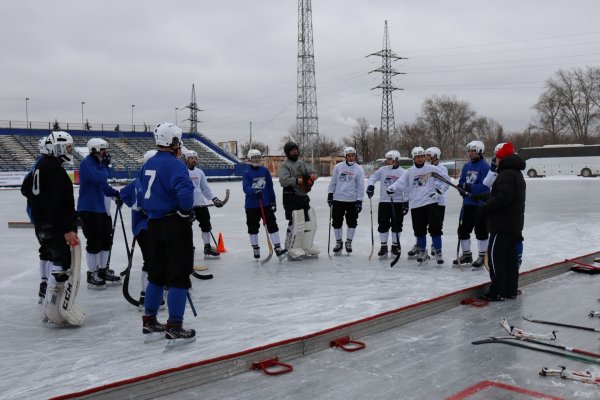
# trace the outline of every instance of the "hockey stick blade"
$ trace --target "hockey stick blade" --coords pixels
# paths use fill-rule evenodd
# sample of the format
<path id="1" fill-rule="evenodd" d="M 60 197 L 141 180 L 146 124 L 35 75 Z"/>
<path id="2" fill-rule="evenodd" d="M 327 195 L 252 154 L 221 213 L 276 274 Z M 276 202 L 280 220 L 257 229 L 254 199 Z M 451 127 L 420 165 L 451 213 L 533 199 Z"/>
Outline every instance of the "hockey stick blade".
<path id="1" fill-rule="evenodd" d="M 225 196 L 222 201 L 223 205 L 223 206 L 228 202 L 230 195 L 230 189 L 226 189 L 226 193 Z M 214 207 L 214 204 L 208 204 L 207 207 Z"/>
<path id="2" fill-rule="evenodd" d="M 399 252 L 391 263 L 390 266 L 390 267 L 394 267 L 396 265 L 400 258 L 400 252 Z"/>
<path id="3" fill-rule="evenodd" d="M 209 280 L 214 278 L 213 274 L 200 274 L 194 271 L 192 274 L 195 278 L 202 280 Z"/>

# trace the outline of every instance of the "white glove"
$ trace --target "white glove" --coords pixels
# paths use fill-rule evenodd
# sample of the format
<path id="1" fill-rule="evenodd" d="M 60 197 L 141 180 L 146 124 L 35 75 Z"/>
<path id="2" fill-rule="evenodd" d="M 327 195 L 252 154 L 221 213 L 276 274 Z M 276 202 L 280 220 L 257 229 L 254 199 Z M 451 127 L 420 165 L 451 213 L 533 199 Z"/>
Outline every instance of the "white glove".
<path id="1" fill-rule="evenodd" d="M 387 188 L 386 193 L 390 195 L 393 195 L 395 193 L 395 189 L 391 186 Z"/>
<path id="2" fill-rule="evenodd" d="M 438 201 L 441 195 L 441 194 L 436 188 L 436 191 L 430 194 L 429 197 L 434 200 L 437 201 Z"/>

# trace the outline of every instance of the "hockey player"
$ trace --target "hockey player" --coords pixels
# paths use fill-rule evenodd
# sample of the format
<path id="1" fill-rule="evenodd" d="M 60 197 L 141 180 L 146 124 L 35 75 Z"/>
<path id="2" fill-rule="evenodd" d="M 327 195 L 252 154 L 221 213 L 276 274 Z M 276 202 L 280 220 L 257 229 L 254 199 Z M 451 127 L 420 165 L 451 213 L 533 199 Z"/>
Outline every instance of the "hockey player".
<path id="1" fill-rule="evenodd" d="M 425 163 L 425 150 L 421 147 L 414 147 L 411 152 L 415 164 L 401 177 L 387 189 L 387 193 L 392 195 L 398 191 L 404 191 L 409 199 L 413 229 L 419 248 L 416 260 L 421 263 L 429 259 L 426 248 L 426 235 L 428 231 L 432 238 L 437 264 L 443 264 L 442 247 L 442 221 L 437 201 L 447 188 L 436 186 L 436 180 L 432 177 L 427 178 L 427 174 L 433 172 L 439 173 L 441 171 L 436 167 Z"/>
<path id="2" fill-rule="evenodd" d="M 77 208 L 83 224 L 83 232 L 87 242 L 86 247 L 86 259 L 88 268 L 87 277 L 88 287 L 92 289 L 106 289 L 106 282 L 115 283 L 120 282 L 120 277 L 116 275 L 107 266 L 108 256 L 113 244 L 112 231 L 112 221 L 105 204 L 105 197 L 113 197 L 119 208 L 122 203 L 119 196 L 119 192 L 108 184 L 108 180 L 110 157 L 108 153 L 108 144 L 105 140 L 98 138 L 91 138 L 87 144 L 89 154 L 81 163 L 79 168 L 80 186 Z"/>
<path id="3" fill-rule="evenodd" d="M 41 281 L 39 286 L 38 297 L 38 303 L 40 304 L 43 302 L 47 288 L 47 284 L 48 276 L 50 272 L 52 263 L 49 261 L 44 248 L 40 245 L 39 252 L 39 268 Z M 31 193 L 30 187 L 31 189 L 33 174 L 38 162 L 44 158 L 44 155 L 48 155 L 47 141 L 47 137 L 45 136 L 39 139 L 38 144 L 39 155 L 34 163 L 30 172 L 25 177 L 21 189 L 23 196 L 28 197 Z M 34 223 L 31 213 L 30 199 L 27 197 L 27 202 L 26 211 L 31 223 Z"/>
<path id="4" fill-rule="evenodd" d="M 120 190 L 120 196 L 124 203 L 131 208 L 132 213 L 131 222 L 133 235 L 142 253 L 143 264 L 141 272 L 141 289 L 139 303 L 139 309 L 143 310 L 144 305 L 145 293 L 148 282 L 147 276 L 148 276 L 149 255 L 147 227 L 148 223 L 147 219 L 147 215 L 142 208 L 144 195 L 139 177 Z M 143 157 L 144 164 L 153 156 L 157 153 L 157 150 L 148 150 Z"/>
<path id="5" fill-rule="evenodd" d="M 143 331 L 146 340 L 151 340 L 155 337 L 164 334 L 168 345 L 195 340 L 195 330 L 182 328 L 188 290 L 191 286 L 190 275 L 193 270 L 193 236 L 190 222 L 193 218 L 194 188 L 186 167 L 177 158 L 181 143 L 182 129 L 171 123 L 161 123 L 155 128 L 154 137 L 158 152 L 145 163 L 140 171 L 141 190 L 144 194 L 143 207 L 148 215 L 148 246 L 149 250 L 148 283 L 145 295 L 143 323 Z M 165 286 L 169 287 L 167 302 L 169 317 L 166 325 L 158 322 L 157 315 L 164 291 Z"/>
<path id="6" fill-rule="evenodd" d="M 210 245 L 211 233 L 212 228 L 211 223 L 210 213 L 207 206 L 207 199 L 211 199 L 214 206 L 218 208 L 223 207 L 223 202 L 215 196 L 208 184 L 207 178 L 202 170 L 196 167 L 198 162 L 198 156 L 195 151 L 188 149 L 183 149 L 182 154 L 188 169 L 189 176 L 194 186 L 194 202 L 193 209 L 195 218 L 199 223 L 201 229 L 204 246 L 204 259 L 220 259 L 220 253 Z"/>
<path id="7" fill-rule="evenodd" d="M 375 183 L 380 181 L 380 198 L 378 208 L 378 229 L 381 245 L 378 255 L 381 259 L 388 256 L 388 236 L 391 227 L 392 235 L 392 243 L 391 252 L 395 256 L 400 254 L 400 247 L 398 243 L 402 230 L 404 217 L 409 211 L 408 197 L 406 197 L 404 191 L 398 191 L 391 196 L 394 208 L 394 213 L 392 213 L 390 197 L 387 193 L 387 188 L 394 183 L 405 174 L 405 170 L 399 165 L 401 155 L 397 150 L 392 150 L 385 153 L 386 164 L 378 169 L 368 180 L 366 194 L 370 198 L 374 195 Z M 392 215 L 396 216 L 395 220 Z"/>
<path id="8" fill-rule="evenodd" d="M 492 186 L 492 191 L 473 195 L 478 200 L 487 200 L 483 207 L 487 220 L 487 227 L 490 233 L 490 238 L 488 249 L 491 284 L 489 292 L 482 296 L 485 300 L 494 301 L 501 301 L 506 298 L 515 299 L 517 295 L 518 279 L 517 245 L 519 241 L 524 224 L 526 185 L 522 172 L 525 168 L 525 162 L 514 153 L 513 145 L 509 142 L 502 145 L 495 154 L 498 164 L 497 170 L 498 175 Z"/>
<path id="9" fill-rule="evenodd" d="M 458 229 L 458 234 L 462 253 L 457 260 L 452 261 L 454 266 L 470 263 L 474 269 L 481 269 L 484 265 L 486 252 L 488 241 L 488 235 L 485 224 L 485 219 L 481 212 L 482 203 L 467 196 L 463 196 L 463 205 L 461 210 L 460 223 Z M 471 141 L 466 145 L 469 161 L 463 166 L 458 186 L 472 194 L 477 194 L 489 192 L 489 188 L 482 183 L 489 171 L 489 166 L 483 157 L 484 151 L 484 144 L 480 141 Z M 478 257 L 474 262 L 472 256 L 470 235 L 474 228 L 477 241 L 479 254 Z"/>
<path id="10" fill-rule="evenodd" d="M 48 154 L 44 155 L 35 166 L 31 179 L 24 181 L 25 189 L 28 193 L 36 236 L 51 265 L 51 272 L 48 277 L 48 286 L 43 306 L 43 319 L 53 325 L 78 325 L 82 323 L 86 313 L 78 306 L 74 304 L 78 289 L 80 272 L 80 254 L 78 250 L 79 239 L 77 235 L 77 214 L 74 206 L 73 183 L 62 166 L 63 162 L 72 162 L 73 140 L 69 133 L 57 130 L 48 136 Z"/>
<path id="11" fill-rule="evenodd" d="M 319 254 L 319 250 L 313 246 L 313 242 L 317 226 L 316 215 L 314 211 L 310 206 L 310 199 L 307 194 L 317 178 L 317 174 L 299 159 L 299 153 L 297 143 L 289 142 L 284 145 L 284 152 L 287 158 L 281 166 L 278 173 L 280 184 L 283 188 L 283 202 L 286 218 L 289 222 L 286 237 L 286 248 L 290 256 L 297 259 L 302 256 L 315 256 Z"/>
<path id="12" fill-rule="evenodd" d="M 250 167 L 244 173 L 242 179 L 242 184 L 245 195 L 245 202 L 246 222 L 251 245 L 253 250 L 253 255 L 255 259 L 260 259 L 260 249 L 258 243 L 258 234 L 263 213 L 266 220 L 267 229 L 277 257 L 281 260 L 286 255 L 287 250 L 281 248 L 279 231 L 275 216 L 276 208 L 276 198 L 271 175 L 268 169 L 261 165 L 261 154 L 259 150 L 252 149 L 248 152 L 247 157 L 250 163 Z"/>
<path id="13" fill-rule="evenodd" d="M 352 243 L 357 225 L 358 216 L 362 210 L 362 205 L 364 193 L 364 169 L 356 163 L 356 150 L 352 147 L 346 147 L 344 150 L 345 161 L 337 164 L 334 168 L 330 183 L 328 189 L 328 195 L 327 200 L 329 207 L 332 207 L 332 224 L 336 240 L 336 244 L 333 250 L 335 255 L 340 255 L 343 247 L 343 220 L 346 219 L 347 229 L 345 248 L 348 253 L 352 253 Z"/>

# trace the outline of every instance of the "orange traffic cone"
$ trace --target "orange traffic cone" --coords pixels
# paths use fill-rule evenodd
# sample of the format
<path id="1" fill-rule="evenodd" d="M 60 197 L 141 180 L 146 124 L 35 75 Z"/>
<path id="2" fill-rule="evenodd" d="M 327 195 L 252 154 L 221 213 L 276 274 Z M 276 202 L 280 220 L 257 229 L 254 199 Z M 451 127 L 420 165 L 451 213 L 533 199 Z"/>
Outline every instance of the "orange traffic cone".
<path id="1" fill-rule="evenodd" d="M 217 249 L 217 250 L 219 253 L 223 253 L 227 252 L 224 245 L 222 234 L 220 231 L 219 233 Z"/>

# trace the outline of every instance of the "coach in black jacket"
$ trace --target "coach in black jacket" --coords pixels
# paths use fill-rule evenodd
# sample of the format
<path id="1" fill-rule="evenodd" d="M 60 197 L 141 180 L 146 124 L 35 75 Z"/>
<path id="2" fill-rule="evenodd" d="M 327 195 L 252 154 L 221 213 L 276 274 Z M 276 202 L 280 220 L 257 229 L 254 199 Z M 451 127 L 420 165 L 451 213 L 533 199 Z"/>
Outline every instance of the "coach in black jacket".
<path id="1" fill-rule="evenodd" d="M 526 184 L 522 172 L 525 168 L 525 161 L 515 154 L 513 144 L 508 142 L 501 147 L 496 154 L 497 168 L 498 175 L 493 185 L 484 207 L 487 218 L 487 228 L 490 235 L 488 246 L 488 262 L 490 269 L 491 286 L 487 294 L 481 296 L 490 301 L 502 301 L 506 298 L 511 299 L 516 298 L 518 285 L 518 268 L 517 247 L 524 224 L 524 217 Z M 484 196 L 473 196 L 480 199 Z"/>

